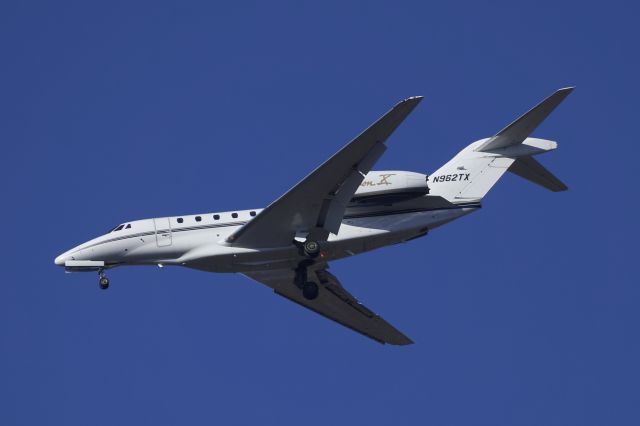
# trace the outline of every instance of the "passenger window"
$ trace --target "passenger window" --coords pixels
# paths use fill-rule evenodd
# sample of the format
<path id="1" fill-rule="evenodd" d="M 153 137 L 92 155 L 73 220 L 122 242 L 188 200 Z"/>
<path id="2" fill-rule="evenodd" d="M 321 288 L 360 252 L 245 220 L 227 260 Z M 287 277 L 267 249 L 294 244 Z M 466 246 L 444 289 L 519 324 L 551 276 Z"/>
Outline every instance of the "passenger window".
<path id="1" fill-rule="evenodd" d="M 183 223 L 183 218 L 177 218 L 177 222 L 179 223 Z"/>
<path id="2" fill-rule="evenodd" d="M 255 216 L 256 216 L 256 212 L 255 211 L 251 211 L 250 214 L 252 217 Z"/>
<path id="3" fill-rule="evenodd" d="M 236 213 L 232 213 L 232 217 L 235 218 L 239 217 L 238 216 L 238 214 Z"/>
<path id="4" fill-rule="evenodd" d="M 220 215 L 216 214 L 213 216 L 214 220 L 218 220 L 220 219 Z"/>
<path id="5" fill-rule="evenodd" d="M 197 222 L 200 222 L 202 218 L 200 217 L 202 216 L 196 216 L 195 219 Z"/>
<path id="6" fill-rule="evenodd" d="M 130 229 L 131 228 L 131 224 L 127 224 L 125 228 L 126 229 Z"/>

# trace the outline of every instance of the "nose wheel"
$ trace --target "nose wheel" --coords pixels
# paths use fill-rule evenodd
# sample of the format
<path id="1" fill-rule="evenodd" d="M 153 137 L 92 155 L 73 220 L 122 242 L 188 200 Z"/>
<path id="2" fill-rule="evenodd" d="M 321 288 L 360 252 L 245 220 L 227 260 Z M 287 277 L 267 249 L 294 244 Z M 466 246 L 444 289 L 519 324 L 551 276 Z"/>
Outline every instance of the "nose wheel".
<path id="1" fill-rule="evenodd" d="M 104 272 L 105 271 L 101 270 L 99 272 L 99 285 L 100 289 L 105 290 L 109 287 L 109 280 L 104 273 Z"/>

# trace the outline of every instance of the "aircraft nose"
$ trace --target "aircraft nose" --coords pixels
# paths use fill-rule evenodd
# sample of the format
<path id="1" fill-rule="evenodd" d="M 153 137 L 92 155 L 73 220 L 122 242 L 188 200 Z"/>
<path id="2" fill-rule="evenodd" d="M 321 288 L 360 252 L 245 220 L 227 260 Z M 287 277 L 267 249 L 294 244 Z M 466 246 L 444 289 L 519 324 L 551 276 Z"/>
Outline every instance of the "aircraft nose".
<path id="1" fill-rule="evenodd" d="M 60 266 L 64 266 L 67 259 L 67 257 L 66 253 L 64 253 L 56 257 L 54 261 L 55 265 Z"/>

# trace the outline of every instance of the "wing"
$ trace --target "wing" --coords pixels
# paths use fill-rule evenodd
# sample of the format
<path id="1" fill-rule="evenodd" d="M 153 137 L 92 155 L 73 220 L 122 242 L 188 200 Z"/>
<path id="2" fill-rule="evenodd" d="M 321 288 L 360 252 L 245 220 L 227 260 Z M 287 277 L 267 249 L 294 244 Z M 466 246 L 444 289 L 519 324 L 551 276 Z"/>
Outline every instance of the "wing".
<path id="1" fill-rule="evenodd" d="M 319 293 L 317 298 L 313 300 L 308 300 L 303 297 L 302 292 L 296 285 L 294 281 L 295 275 L 294 271 L 290 270 L 257 271 L 243 274 L 254 280 L 271 287 L 275 293 L 280 295 L 336 322 L 383 344 L 404 345 L 413 344 L 411 340 L 383 319 L 364 306 L 347 291 L 342 286 L 334 275 L 323 268 L 308 272 L 307 279 L 316 283 L 319 288 Z"/>
<path id="2" fill-rule="evenodd" d="M 346 206 L 364 178 L 386 149 L 384 142 L 402 122 L 422 99 L 422 97 L 412 97 L 400 102 L 366 130 L 259 214 L 250 222 L 230 236 L 226 241 L 235 246 L 255 248 L 278 247 L 290 245 L 297 233 L 309 233 L 318 241 L 325 240 L 330 232 L 336 234 L 340 227 Z"/>

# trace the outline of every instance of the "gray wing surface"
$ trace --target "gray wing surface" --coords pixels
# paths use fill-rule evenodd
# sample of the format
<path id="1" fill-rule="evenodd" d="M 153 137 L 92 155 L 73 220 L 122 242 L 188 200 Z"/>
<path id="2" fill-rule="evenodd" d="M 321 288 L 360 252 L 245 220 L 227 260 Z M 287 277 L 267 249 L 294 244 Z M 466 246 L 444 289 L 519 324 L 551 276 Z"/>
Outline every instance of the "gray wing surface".
<path id="1" fill-rule="evenodd" d="M 364 178 L 386 149 L 384 142 L 404 120 L 423 98 L 413 97 L 400 102 L 362 133 L 259 214 L 250 222 L 230 236 L 227 241 L 234 246 L 253 248 L 282 247 L 291 244 L 297 232 L 308 233 L 317 241 L 325 240 L 330 232 L 336 234 L 340 227 L 346 206 Z"/>
<path id="2" fill-rule="evenodd" d="M 410 339 L 387 322 L 363 305 L 344 288 L 333 274 L 322 268 L 308 273 L 308 280 L 316 282 L 319 288 L 319 293 L 317 298 L 313 300 L 308 300 L 303 297 L 302 292 L 294 283 L 295 272 L 291 270 L 278 270 L 243 273 L 244 275 L 273 289 L 275 293 L 351 329 L 383 344 L 406 345 L 413 343 Z"/>

